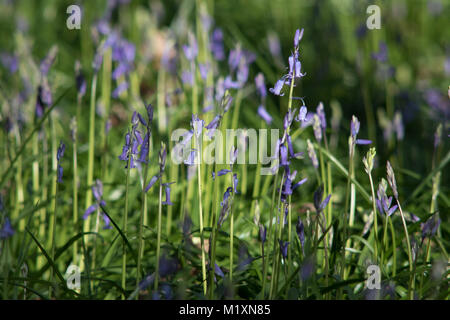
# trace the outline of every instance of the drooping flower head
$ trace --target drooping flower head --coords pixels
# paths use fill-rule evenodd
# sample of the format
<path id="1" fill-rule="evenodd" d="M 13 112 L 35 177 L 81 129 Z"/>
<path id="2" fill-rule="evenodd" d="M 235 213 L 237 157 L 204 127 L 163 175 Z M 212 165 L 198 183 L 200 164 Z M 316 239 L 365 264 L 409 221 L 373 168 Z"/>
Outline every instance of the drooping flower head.
<path id="1" fill-rule="evenodd" d="M 299 60 L 299 45 L 300 41 L 303 36 L 303 29 L 297 29 L 294 38 L 294 52 L 290 55 L 288 60 L 289 64 L 289 68 L 288 73 L 282 76 L 276 83 L 274 87 L 269 89 L 270 92 L 276 95 L 283 96 L 281 92 L 285 84 L 290 86 L 292 82 L 305 76 L 306 74 L 301 72 L 301 63 Z"/>
<path id="2" fill-rule="evenodd" d="M 15 232 L 13 228 L 12 227 L 10 220 L 6 217 L 4 221 L 3 225 L 0 229 L 0 239 L 3 240 L 9 238 L 13 236 Z"/>
<path id="3" fill-rule="evenodd" d="M 324 191 L 323 188 L 322 184 L 315 192 L 314 195 L 314 206 L 316 210 L 317 213 L 320 213 L 324 210 L 328 203 L 331 197 L 331 194 L 330 194 L 323 200 L 322 201 Z"/>
<path id="4" fill-rule="evenodd" d="M 423 241 L 425 237 L 430 237 L 430 238 L 435 235 L 441 223 L 441 219 L 440 219 L 438 214 L 433 214 L 426 222 L 421 224 L 422 237 L 422 241 Z"/>
<path id="5" fill-rule="evenodd" d="M 103 229 L 111 229 L 112 227 L 110 224 L 110 220 L 106 214 L 102 212 L 102 207 L 106 206 L 106 203 L 103 199 L 103 186 L 102 182 L 98 179 L 97 179 L 91 189 L 95 200 L 95 203 L 91 205 L 91 206 L 87 208 L 83 216 L 83 219 L 86 220 L 92 213 L 97 212 L 98 214 L 102 213 L 102 216 L 105 224 Z"/>
<path id="6" fill-rule="evenodd" d="M 396 205 L 391 206 L 392 204 L 392 196 L 388 197 L 386 193 L 387 189 L 387 184 L 386 180 L 382 179 L 378 187 L 377 194 L 376 204 L 378 211 L 379 209 L 380 214 L 384 214 L 387 217 L 391 216 L 397 210 L 398 206 Z"/>
<path id="7" fill-rule="evenodd" d="M 360 123 L 357 117 L 353 115 L 352 118 L 350 126 L 351 135 L 350 137 L 352 146 L 353 145 L 357 144 L 362 145 L 367 145 L 372 143 L 372 141 L 371 140 L 363 139 L 357 139 L 357 137 L 360 127 Z"/>
<path id="8" fill-rule="evenodd" d="M 298 221 L 296 225 L 296 229 L 298 237 L 302 247 L 303 255 L 304 253 L 304 246 L 305 238 L 304 225 L 300 217 L 298 217 Z"/>
<path id="9" fill-rule="evenodd" d="M 61 140 L 57 152 L 57 179 L 58 183 L 62 183 L 63 169 L 63 168 L 60 163 L 62 157 L 63 157 L 65 150 L 65 145 Z"/>
<path id="10" fill-rule="evenodd" d="M 280 251 L 284 259 L 288 258 L 287 257 L 288 245 L 289 247 L 290 242 L 279 240 Z"/>

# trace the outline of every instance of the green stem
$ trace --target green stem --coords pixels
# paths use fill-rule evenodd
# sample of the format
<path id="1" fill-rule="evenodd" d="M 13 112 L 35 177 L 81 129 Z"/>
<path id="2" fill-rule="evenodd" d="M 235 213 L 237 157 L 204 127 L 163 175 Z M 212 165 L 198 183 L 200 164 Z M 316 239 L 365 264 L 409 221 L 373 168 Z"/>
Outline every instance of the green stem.
<path id="1" fill-rule="evenodd" d="M 90 104 L 89 121 L 89 133 L 88 166 L 87 171 L 86 194 L 86 199 L 85 208 L 89 208 L 92 204 L 92 194 L 90 188 L 93 183 L 94 162 L 95 142 L 95 120 L 96 98 L 97 75 L 96 72 L 93 76 L 91 90 Z M 83 232 L 89 232 L 90 228 L 90 217 L 86 217 L 88 218 L 84 221 Z M 87 246 L 89 243 L 89 239 L 87 236 L 85 241 Z M 82 262 L 82 270 L 84 265 L 84 262 Z"/>
<path id="2" fill-rule="evenodd" d="M 131 168 L 131 161 L 132 157 L 131 150 L 129 150 L 128 153 L 127 168 L 126 179 L 125 202 L 125 208 L 123 218 L 123 222 L 122 231 L 126 238 L 127 233 L 128 217 L 128 211 L 129 189 L 129 184 Z M 122 273 L 121 284 L 124 291 L 126 291 L 126 278 L 127 280 L 126 273 L 127 255 L 126 248 L 127 246 L 125 241 L 123 241 L 122 269 Z M 129 145 L 133 146 L 134 134 L 135 128 L 134 130 L 134 126 L 130 134 L 130 140 Z M 126 299 L 125 298 L 125 294 L 122 294 L 122 300 Z"/>
<path id="3" fill-rule="evenodd" d="M 155 292 L 158 288 L 159 280 L 159 268 L 160 254 L 161 238 L 162 210 L 162 183 L 161 181 L 162 177 L 160 177 L 159 186 L 159 201 L 158 212 L 157 233 L 157 243 L 156 256 L 155 277 L 154 288 Z"/>

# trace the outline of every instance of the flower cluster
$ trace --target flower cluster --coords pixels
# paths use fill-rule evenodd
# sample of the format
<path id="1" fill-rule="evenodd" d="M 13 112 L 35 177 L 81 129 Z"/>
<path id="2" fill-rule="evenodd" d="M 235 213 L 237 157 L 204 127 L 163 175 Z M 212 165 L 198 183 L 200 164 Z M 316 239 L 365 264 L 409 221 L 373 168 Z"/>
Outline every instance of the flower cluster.
<path id="1" fill-rule="evenodd" d="M 398 206 L 396 205 L 391 206 L 393 198 L 386 195 L 387 187 L 387 183 L 385 179 L 382 179 L 380 183 L 378 188 L 377 193 L 376 205 L 380 213 L 385 215 L 386 217 L 390 216 L 397 210 Z"/>
<path id="2" fill-rule="evenodd" d="M 103 199 L 103 186 L 102 182 L 98 179 L 97 179 L 91 189 L 92 189 L 92 193 L 95 199 L 95 203 L 91 205 L 91 206 L 87 208 L 83 216 L 83 219 L 86 220 L 91 214 L 95 212 L 100 213 L 102 208 L 102 207 L 106 206 L 106 203 Z M 110 220 L 106 214 L 102 212 L 102 216 L 105 224 L 104 229 L 111 229 Z"/>
<path id="3" fill-rule="evenodd" d="M 282 76 L 275 84 L 274 88 L 270 88 L 269 91 L 274 94 L 279 96 L 283 96 L 285 94 L 281 92 L 285 84 L 291 86 L 291 82 L 301 78 L 307 74 L 301 72 L 301 63 L 299 60 L 299 43 L 303 36 L 303 29 L 297 29 L 294 38 L 294 52 L 290 56 L 288 60 L 289 62 L 289 66 L 288 73 Z"/>
<path id="4" fill-rule="evenodd" d="M 125 137 L 125 143 L 123 146 L 121 155 L 119 155 L 119 159 L 127 163 L 125 168 L 127 168 L 130 162 L 130 168 L 136 168 L 135 162 L 146 163 L 148 159 L 149 145 L 150 138 L 151 132 L 151 123 L 153 119 L 153 108 L 150 103 L 146 108 L 147 114 L 147 120 L 139 113 L 135 111 L 133 114 L 131 121 L 131 131 L 128 131 Z M 145 128 L 146 132 L 144 138 L 142 138 L 142 133 L 138 128 L 140 122 Z"/>

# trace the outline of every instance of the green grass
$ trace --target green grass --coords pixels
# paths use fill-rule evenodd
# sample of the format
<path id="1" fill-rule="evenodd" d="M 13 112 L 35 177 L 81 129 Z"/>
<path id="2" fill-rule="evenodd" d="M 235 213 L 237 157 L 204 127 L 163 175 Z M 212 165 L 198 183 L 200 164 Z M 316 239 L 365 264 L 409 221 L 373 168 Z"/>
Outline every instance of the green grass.
<path id="1" fill-rule="evenodd" d="M 425 0 L 404 3 L 375 1 L 381 7 L 382 27 L 359 36 L 355 32 L 367 19 L 365 1 L 344 1 L 234 0 L 138 1 L 112 9 L 108 23 L 119 35 L 122 45 L 127 41 L 135 46 L 135 55 L 128 63 L 126 72 L 116 79 L 112 78 L 119 65 L 115 50 L 107 49 L 97 74 L 91 66 L 97 50 L 109 40 L 95 28 L 99 19 L 105 16 L 106 1 L 83 1 L 82 30 L 67 30 L 65 10 L 70 1 L 18 1 L 0 3 L 1 66 L 0 71 L 0 289 L 2 299 L 168 299 L 372 299 L 448 299 L 449 204 L 449 74 L 448 21 L 450 6 L 443 0 L 441 12 L 430 11 Z M 286 197 L 281 187 L 289 177 L 284 167 L 268 177 L 259 174 L 263 164 L 249 164 L 250 151 L 245 152 L 246 164 L 201 163 L 191 166 L 171 161 L 176 143 L 170 139 L 175 129 L 189 129 L 193 112 L 208 124 L 220 114 L 218 130 L 225 136 L 227 129 L 278 129 L 291 135 L 294 152 L 305 152 L 301 159 L 290 158 L 290 173 L 297 171 L 293 184 L 304 178 L 309 180 Z M 240 47 L 255 54 L 255 61 L 250 64 L 248 78 L 238 89 L 230 88 L 221 97 L 217 86 L 230 74 L 234 82 L 238 74 L 227 64 L 230 51 Z M 284 114 L 305 104 L 311 114 L 322 101 L 327 123 L 321 142 L 315 139 L 313 126 L 303 127 L 296 121 L 283 131 Z M 297 28 L 305 28 L 298 52 L 305 76 L 285 86 L 281 98 L 268 91 L 287 70 L 289 56 L 293 51 L 293 38 Z M 119 160 L 127 130 L 131 130 L 131 145 L 138 130 L 142 137 L 150 129 L 148 164 L 135 161 L 137 168 L 130 168 L 130 161 Z M 398 208 L 389 218 L 379 212 L 376 200 L 379 183 L 389 180 L 385 163 L 391 163 L 397 184 L 386 184 L 386 194 Z M 103 201 L 92 219 L 83 220 L 84 211 L 95 202 L 91 188 L 96 178 L 103 182 Z M 38 87 L 48 81 L 53 98 L 39 118 L 35 115 Z M 366 290 L 367 268 L 372 263 L 380 266 L 382 291 Z M 214 28 L 222 28 L 225 59 L 217 62 L 210 48 Z M 81 268 L 81 289 L 68 289 L 64 273 L 72 263 Z M 349 144 L 350 124 L 353 114 L 361 121 L 358 139 L 372 139 L 371 146 Z M 147 128 L 143 123 L 129 129 L 134 110 L 146 118 L 145 107 L 150 103 L 154 108 L 154 118 Z M 59 52 L 47 76 L 40 73 L 40 63 L 54 44 Z M 87 85 L 85 96 L 77 94 L 74 64 L 80 60 Z M 198 56 L 190 62 L 181 47 L 189 43 L 189 33 L 198 40 Z M 322 211 L 315 208 L 314 196 L 320 185 L 332 199 Z M 281 56 L 273 56 L 268 45 L 267 34 L 276 34 L 280 40 Z M 187 145 L 207 155 L 211 142 L 204 137 Z M 264 74 L 267 97 L 261 98 L 253 80 L 258 73 Z M 371 57 L 384 41 L 388 49 L 387 61 L 381 63 Z M 230 193 L 228 212 L 220 206 L 228 187 L 235 188 L 234 173 L 238 177 L 237 193 Z M 439 216 L 440 227 L 422 236 L 425 223 Z M 270 124 L 265 123 L 256 111 L 262 103 L 273 118 Z M 17 56 L 18 70 L 9 71 L 4 53 Z M 315 169 L 307 153 L 307 139 L 317 155 L 319 166 Z M 61 140 L 67 145 L 64 157 L 56 163 L 57 143 Z M 168 146 L 165 168 L 160 167 L 159 145 Z M 302 244 L 295 229 L 299 217 L 303 222 L 305 240 Z M 129 85 L 118 97 L 112 94 L 122 80 Z M 279 240 L 290 242 L 285 259 L 280 251 Z M 172 205 L 165 204 L 166 183 L 170 183 Z M 191 84 L 183 83 L 183 71 L 193 71 Z M 160 179 L 147 193 L 144 189 L 154 175 Z M 63 183 L 57 183 L 57 164 L 63 167 Z M 216 155 L 226 157 L 231 151 L 220 145 Z M 259 237 L 260 225 L 268 229 L 264 244 Z M 404 134 L 394 126 L 394 118 L 403 122 Z M 379 73 L 391 66 L 396 72 L 386 77 Z M 103 216 L 110 220 L 112 229 L 103 229 Z M 212 28 L 207 29 L 205 14 L 211 17 Z M 9 220 L 14 233 L 5 237 Z M 229 168 L 229 174 L 218 177 L 218 171 Z M 27 21 L 28 29 L 18 25 L 19 20 Z M 210 66 L 204 79 L 201 67 Z M 434 147 L 435 131 L 441 141 Z M 374 155 L 370 171 L 367 161 Z M 232 97 L 229 111 L 223 110 Z M 219 227 L 222 213 L 227 217 Z"/>

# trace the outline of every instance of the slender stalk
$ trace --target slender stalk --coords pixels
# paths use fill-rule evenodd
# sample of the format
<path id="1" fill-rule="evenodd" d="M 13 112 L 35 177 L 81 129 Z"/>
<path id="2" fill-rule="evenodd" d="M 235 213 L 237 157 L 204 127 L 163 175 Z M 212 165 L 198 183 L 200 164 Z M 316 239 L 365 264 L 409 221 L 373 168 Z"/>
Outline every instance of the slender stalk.
<path id="1" fill-rule="evenodd" d="M 372 176 L 370 170 L 368 174 L 371 188 L 372 198 L 372 205 L 374 224 L 374 236 L 375 240 L 374 251 L 375 261 L 377 264 L 378 260 L 378 232 L 377 217 L 377 213 L 375 199 L 375 194 L 373 181 Z"/>
<path id="2" fill-rule="evenodd" d="M 93 76 L 91 88 L 90 106 L 89 119 L 89 137 L 88 162 L 86 187 L 86 197 L 85 208 L 89 208 L 92 204 L 92 194 L 90 188 L 93 183 L 94 162 L 95 142 L 95 113 L 97 78 L 96 72 Z M 84 221 L 83 231 L 88 232 L 90 228 L 90 217 L 86 217 L 88 218 Z M 87 236 L 85 240 L 87 246 L 89 238 Z M 85 262 L 82 262 L 82 270 Z"/>
<path id="3" fill-rule="evenodd" d="M 216 208 L 218 183 L 218 179 L 216 178 L 214 181 L 213 202 L 212 205 L 213 205 L 212 212 L 213 210 L 212 217 L 212 222 L 211 226 L 212 230 L 211 245 L 210 269 L 209 280 L 209 299 L 212 300 L 214 296 L 214 277 L 215 271 L 216 249 L 216 244 L 217 234 L 218 228 L 216 222 L 217 211 Z M 217 163 L 215 163 L 214 168 L 215 176 L 217 177 Z"/>
<path id="4" fill-rule="evenodd" d="M 147 141 L 147 146 L 148 153 L 146 157 L 147 161 L 145 164 L 143 184 L 142 187 L 142 203 L 141 207 L 139 225 L 138 248 L 137 268 L 136 271 L 136 287 L 138 287 L 140 282 L 141 276 L 141 266 L 144 246 L 143 233 L 144 218 L 146 210 L 146 194 L 145 189 L 147 185 L 148 173 L 149 154 L 150 150 L 149 146 L 150 142 L 150 138 Z M 146 130 L 150 130 L 149 126 Z M 135 296 L 138 298 L 138 295 Z M 150 126 L 150 122 L 148 125 Z M 148 134 L 150 135 L 150 131 Z"/>
<path id="5" fill-rule="evenodd" d="M 408 230 L 407 227 L 405 219 L 399 200 L 396 198 L 397 205 L 401 215 L 402 221 L 403 226 L 405 234 L 407 246 L 408 259 L 409 263 L 410 277 L 410 283 L 408 293 L 409 291 L 409 298 L 412 300 L 414 297 L 414 289 L 415 283 L 414 279 L 413 266 L 412 252 L 411 247 Z"/>
<path id="6" fill-rule="evenodd" d="M 155 275 L 154 288 L 155 292 L 158 288 L 159 280 L 159 266 L 160 256 L 161 236 L 162 214 L 162 186 L 161 177 L 159 180 L 159 202 L 158 211 L 157 232 L 157 241 L 156 258 Z"/>
<path id="7" fill-rule="evenodd" d="M 268 241 L 269 247 L 270 245 L 272 236 L 273 220 L 273 215 L 275 199 L 276 190 L 276 186 L 278 182 L 278 169 L 275 178 L 274 189 L 273 187 L 271 206 L 269 222 L 269 226 L 268 235 L 269 233 Z M 262 295 L 261 299 L 265 299 L 265 289 L 267 278 L 267 264 L 269 259 L 269 255 L 264 261 L 263 264 L 264 262 L 263 270 L 264 268 L 263 279 L 262 290 L 261 295 Z"/>
<path id="8" fill-rule="evenodd" d="M 52 169 L 54 176 L 52 184 L 52 199 L 53 209 L 51 213 L 51 218 L 49 226 L 49 235 L 51 252 L 50 254 L 53 261 L 55 260 L 56 240 L 56 223 L 57 201 L 58 185 L 57 178 L 57 160 L 56 154 L 57 150 L 56 143 L 56 138 L 55 125 L 53 120 L 50 116 L 51 132 L 52 138 Z M 54 272 L 53 268 L 50 268 L 50 275 L 49 282 L 51 283 L 53 282 Z M 49 293 L 49 297 L 52 297 L 53 289 L 50 283 Z"/>
<path id="9" fill-rule="evenodd" d="M 198 187 L 199 214 L 200 232 L 201 241 L 202 261 L 202 277 L 203 289 L 205 296 L 207 291 L 206 272 L 205 250 L 204 245 L 203 222 L 202 199 L 202 190 L 201 177 L 201 173 L 200 158 L 198 163 L 197 164 Z M 199 142 L 200 141 L 197 141 L 199 153 L 200 156 L 201 154 L 201 146 Z M 230 275 L 232 271 L 233 270 L 230 270 Z"/>
<path id="10" fill-rule="evenodd" d="M 125 204 L 125 208 L 123 218 L 123 222 L 122 231 L 125 236 L 127 235 L 128 217 L 128 211 L 129 189 L 129 184 L 131 168 L 131 160 L 133 155 L 131 153 L 131 148 L 128 152 L 127 168 L 126 179 Z M 126 290 L 126 267 L 127 259 L 126 244 L 124 240 L 123 242 L 122 268 L 122 274 L 121 283 L 123 290 Z M 130 146 L 134 145 L 133 144 L 134 136 L 134 131 L 135 129 L 133 125 L 133 128 L 130 134 Z M 122 299 L 125 299 L 125 295 L 122 293 Z"/>

